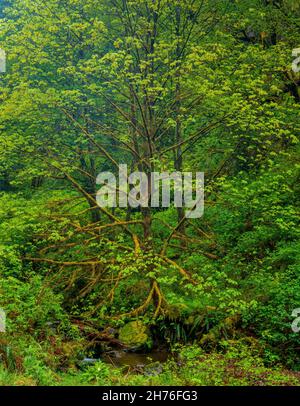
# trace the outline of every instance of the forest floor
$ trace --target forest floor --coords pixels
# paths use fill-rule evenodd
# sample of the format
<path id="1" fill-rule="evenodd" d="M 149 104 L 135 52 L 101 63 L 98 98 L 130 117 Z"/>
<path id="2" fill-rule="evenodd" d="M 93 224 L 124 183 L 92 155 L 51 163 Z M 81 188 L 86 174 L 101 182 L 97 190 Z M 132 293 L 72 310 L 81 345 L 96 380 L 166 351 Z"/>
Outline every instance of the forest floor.
<path id="1" fill-rule="evenodd" d="M 259 358 L 246 356 L 237 357 L 230 354 L 223 354 L 213 353 L 200 355 L 200 352 L 195 346 L 183 348 L 181 358 L 168 360 L 164 362 L 156 361 L 141 365 L 117 367 L 100 360 L 83 367 L 74 366 L 64 371 L 55 372 L 37 364 L 27 365 L 27 369 L 21 372 L 10 372 L 6 369 L 0 367 L 0 386 L 6 386 L 122 386 L 126 385 L 141 386 L 158 386 L 162 385 L 179 386 L 300 386 L 300 372 L 294 372 L 278 366 L 265 367 Z"/>

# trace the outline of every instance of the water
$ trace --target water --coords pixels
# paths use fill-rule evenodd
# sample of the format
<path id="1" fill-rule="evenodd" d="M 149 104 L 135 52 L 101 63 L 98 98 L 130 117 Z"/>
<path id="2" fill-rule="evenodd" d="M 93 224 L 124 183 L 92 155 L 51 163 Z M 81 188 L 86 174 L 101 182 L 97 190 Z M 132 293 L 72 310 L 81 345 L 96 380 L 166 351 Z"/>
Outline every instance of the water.
<path id="1" fill-rule="evenodd" d="M 155 350 L 149 353 L 140 353 L 121 351 L 114 351 L 107 353 L 102 354 L 100 358 L 105 362 L 109 363 L 117 367 L 132 367 L 130 368 L 142 367 L 150 364 L 157 363 L 161 364 L 165 362 L 170 358 L 170 354 L 165 350 Z"/>

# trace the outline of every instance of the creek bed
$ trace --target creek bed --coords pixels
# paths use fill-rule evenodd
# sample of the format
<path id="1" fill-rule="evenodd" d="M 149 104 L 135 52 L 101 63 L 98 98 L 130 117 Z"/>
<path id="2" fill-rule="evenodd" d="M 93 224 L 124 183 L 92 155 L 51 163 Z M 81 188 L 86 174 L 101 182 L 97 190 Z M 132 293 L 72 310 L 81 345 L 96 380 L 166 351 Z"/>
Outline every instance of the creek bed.
<path id="1" fill-rule="evenodd" d="M 105 362 L 109 363 L 117 367 L 135 367 L 148 365 L 154 363 L 163 363 L 170 359 L 172 355 L 168 351 L 164 350 L 155 350 L 148 353 L 142 353 L 122 351 L 115 351 L 107 353 L 103 353 L 100 358 Z"/>
<path id="2" fill-rule="evenodd" d="M 147 374 L 148 375 L 155 375 L 162 371 L 162 365 L 169 360 L 172 359 L 172 354 L 164 348 L 159 350 L 153 350 L 147 353 L 133 352 L 121 350 L 110 351 L 105 353 L 99 354 L 99 358 L 86 358 L 81 362 L 86 365 L 91 365 L 95 363 L 100 360 L 104 362 L 112 365 L 118 368 L 123 368 L 126 373 L 128 370 Z"/>

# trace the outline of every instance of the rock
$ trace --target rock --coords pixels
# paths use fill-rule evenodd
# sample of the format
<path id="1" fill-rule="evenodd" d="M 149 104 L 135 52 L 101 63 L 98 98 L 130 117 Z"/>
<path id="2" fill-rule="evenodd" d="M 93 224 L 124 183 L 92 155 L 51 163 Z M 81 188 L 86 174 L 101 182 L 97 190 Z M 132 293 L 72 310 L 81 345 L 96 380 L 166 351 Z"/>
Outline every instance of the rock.
<path id="1" fill-rule="evenodd" d="M 105 352 L 105 354 L 114 358 L 118 359 L 122 358 L 122 353 L 121 351 L 111 350 L 113 351 L 109 351 Z"/>
<path id="2" fill-rule="evenodd" d="M 100 359 L 89 358 L 85 358 L 79 363 L 84 365 L 87 364 L 94 364 L 98 362 L 99 360 Z"/>
<path id="3" fill-rule="evenodd" d="M 163 365 L 159 362 L 155 362 L 145 366 L 144 369 L 144 375 L 147 376 L 155 376 L 161 374 L 163 371 Z"/>
<path id="4" fill-rule="evenodd" d="M 152 343 L 147 326 L 144 325 L 142 321 L 136 320 L 138 321 L 133 321 L 128 323 L 119 330 L 119 340 L 121 341 L 132 349 L 137 349 L 143 347 L 151 348 Z"/>

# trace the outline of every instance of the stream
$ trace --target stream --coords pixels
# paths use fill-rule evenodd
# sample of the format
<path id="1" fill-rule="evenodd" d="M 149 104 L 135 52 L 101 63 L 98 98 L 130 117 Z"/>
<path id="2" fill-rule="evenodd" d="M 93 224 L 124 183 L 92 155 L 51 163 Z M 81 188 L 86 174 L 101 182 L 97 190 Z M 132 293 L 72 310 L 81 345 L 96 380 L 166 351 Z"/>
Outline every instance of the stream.
<path id="1" fill-rule="evenodd" d="M 167 360 L 172 358 L 170 352 L 165 349 L 161 349 L 159 350 L 152 350 L 151 352 L 145 353 L 132 352 L 121 350 L 116 350 L 103 353 L 99 355 L 99 358 L 84 358 L 82 363 L 86 365 L 89 364 L 93 364 L 100 360 L 107 363 L 119 368 L 124 368 L 125 371 L 132 370 L 145 373 L 148 375 L 154 375 L 162 371 L 162 364 L 166 362 Z"/>

